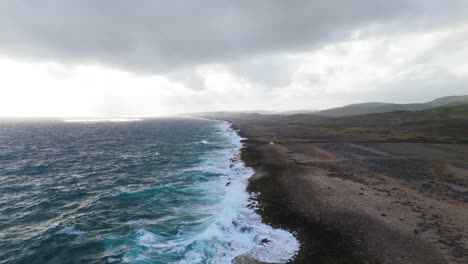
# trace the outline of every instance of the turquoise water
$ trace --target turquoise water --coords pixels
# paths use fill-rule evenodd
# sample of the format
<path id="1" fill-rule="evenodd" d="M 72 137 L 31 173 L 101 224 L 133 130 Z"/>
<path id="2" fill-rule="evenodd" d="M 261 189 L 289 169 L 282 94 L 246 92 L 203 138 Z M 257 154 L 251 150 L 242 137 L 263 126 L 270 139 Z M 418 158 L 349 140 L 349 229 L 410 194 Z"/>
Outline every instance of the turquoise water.
<path id="1" fill-rule="evenodd" d="M 254 212 L 255 200 L 245 190 L 248 177 L 254 173 L 239 160 L 240 139 L 227 123 L 200 119 L 167 119 L 72 120 L 30 121 L 0 121 L 0 263 L 228 263 L 235 257 L 259 247 L 263 238 L 269 240 L 272 247 L 257 255 L 268 261 L 284 261 L 290 258 L 297 249 L 298 243 L 290 233 L 261 224 L 260 217 Z"/>

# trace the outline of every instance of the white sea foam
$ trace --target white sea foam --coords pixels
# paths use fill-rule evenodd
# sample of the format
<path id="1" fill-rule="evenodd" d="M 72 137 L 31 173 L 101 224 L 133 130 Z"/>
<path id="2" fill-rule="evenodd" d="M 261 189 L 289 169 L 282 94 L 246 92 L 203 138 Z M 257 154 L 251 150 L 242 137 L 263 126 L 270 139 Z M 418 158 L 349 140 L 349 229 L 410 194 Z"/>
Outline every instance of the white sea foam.
<path id="1" fill-rule="evenodd" d="M 246 192 L 248 180 L 255 172 L 250 168 L 246 167 L 239 158 L 242 138 L 232 130 L 226 121 L 219 125 L 220 130 L 229 142 L 229 147 L 222 153 L 217 154 L 223 158 L 223 162 L 216 158 L 207 159 L 201 169 L 208 171 L 219 171 L 225 176 L 218 178 L 218 182 L 214 182 L 210 185 L 206 185 L 207 192 L 216 192 L 215 186 L 228 186 L 217 190 L 219 192 L 224 192 L 222 200 L 218 207 L 222 209 L 203 232 L 192 238 L 191 243 L 201 243 L 205 242 L 206 250 L 211 250 L 215 252 L 206 263 L 229 263 L 237 256 L 244 254 L 263 262 L 270 263 L 283 263 L 293 258 L 299 249 L 299 243 L 292 233 L 279 229 L 275 229 L 261 222 L 261 218 L 252 207 L 253 196 Z M 204 250 L 197 249 L 187 252 L 184 259 L 179 263 L 200 263 L 199 259 L 203 259 Z"/>
<path id="2" fill-rule="evenodd" d="M 87 123 L 106 122 L 132 122 L 141 121 L 141 119 L 135 118 L 93 118 L 89 119 L 67 119 L 62 121 L 67 122 Z"/>
<path id="3" fill-rule="evenodd" d="M 113 196 L 117 196 L 121 194 L 125 194 L 132 193 L 136 192 L 138 190 L 133 190 L 128 188 L 122 187 L 119 188 L 114 190 L 113 190 L 111 194 Z"/>
<path id="4" fill-rule="evenodd" d="M 196 143 L 198 144 L 210 144 L 210 142 L 206 140 L 202 140 L 198 142 Z"/>
<path id="5" fill-rule="evenodd" d="M 85 237 L 86 233 L 80 230 L 76 229 L 75 225 L 70 225 L 61 230 L 59 233 L 63 234 L 76 236 L 80 239 L 83 239 Z"/>
<path id="6" fill-rule="evenodd" d="M 149 247 L 153 247 L 159 243 L 161 242 L 161 237 L 153 233 L 143 229 L 142 229 L 137 232 L 138 238 L 138 243 L 141 245 Z"/>
<path id="7" fill-rule="evenodd" d="M 255 211 L 255 194 L 249 194 L 246 190 L 248 180 L 254 173 L 253 169 L 248 167 L 240 160 L 241 138 L 236 132 L 232 130 L 227 122 L 223 122 L 218 125 L 219 131 L 219 138 L 209 138 L 212 145 L 222 147 L 206 154 L 205 158 L 202 163 L 194 167 L 182 171 L 182 173 L 189 171 L 197 171 L 205 173 L 215 173 L 222 176 L 212 178 L 208 181 L 195 182 L 190 188 L 200 193 L 202 198 L 214 200 L 203 205 L 187 204 L 175 209 L 173 217 L 179 220 L 178 225 L 182 226 L 186 224 L 201 226 L 200 230 L 179 233 L 170 240 L 146 229 L 145 226 L 163 223 L 173 219 L 158 219 L 159 223 L 154 222 L 150 223 L 143 219 L 133 220 L 129 224 L 142 227 L 135 234 L 134 241 L 141 247 L 146 248 L 135 255 L 133 250 L 121 258 L 124 263 L 132 263 L 140 259 L 156 258 L 161 255 L 184 254 L 184 258 L 176 263 L 185 264 L 203 263 L 220 264 L 230 263 L 237 256 L 244 255 L 265 263 L 284 263 L 293 258 L 299 249 L 299 243 L 292 233 L 263 224 L 260 216 Z M 187 220 L 187 223 L 180 220 L 179 213 L 187 213 L 184 211 L 196 213 L 202 212 L 208 216 L 200 219 Z M 117 193 L 127 193 L 133 190 L 119 189 Z"/>
<path id="8" fill-rule="evenodd" d="M 165 222 L 165 221 L 169 221 L 176 218 L 176 216 L 170 215 L 160 218 L 156 219 L 141 219 L 131 220 L 127 223 L 130 225 L 135 226 L 146 226 L 159 224 Z"/>

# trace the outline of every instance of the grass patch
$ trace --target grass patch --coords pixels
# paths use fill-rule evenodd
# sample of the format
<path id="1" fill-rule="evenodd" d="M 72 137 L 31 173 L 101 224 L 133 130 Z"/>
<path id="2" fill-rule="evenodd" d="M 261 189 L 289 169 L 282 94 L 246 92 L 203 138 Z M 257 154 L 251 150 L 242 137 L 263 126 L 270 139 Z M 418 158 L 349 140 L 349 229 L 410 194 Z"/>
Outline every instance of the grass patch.
<path id="1" fill-rule="evenodd" d="M 468 167 L 468 159 L 464 158 L 455 158 L 451 159 L 446 159 L 437 161 L 435 167 L 434 165 L 433 172 L 434 178 L 447 182 L 462 182 L 467 184 L 468 183 L 468 179 L 464 177 L 458 177 L 449 172 L 449 166 L 453 166 L 462 168 L 464 167 Z"/>

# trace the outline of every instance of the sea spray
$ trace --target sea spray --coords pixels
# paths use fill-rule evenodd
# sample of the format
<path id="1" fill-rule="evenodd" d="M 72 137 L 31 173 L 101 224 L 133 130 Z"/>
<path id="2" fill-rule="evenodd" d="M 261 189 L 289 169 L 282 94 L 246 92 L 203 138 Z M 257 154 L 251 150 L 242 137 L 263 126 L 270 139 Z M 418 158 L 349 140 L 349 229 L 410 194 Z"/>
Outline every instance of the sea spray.
<path id="1" fill-rule="evenodd" d="M 253 175 L 254 171 L 246 166 L 240 159 L 240 150 L 242 146 L 241 142 L 242 138 L 233 130 L 227 122 L 223 122 L 217 126 L 229 143 L 223 154 L 224 160 L 219 168 L 223 170 L 222 173 L 225 177 L 220 177 L 221 181 L 226 181 L 227 177 L 226 189 L 222 203 L 222 209 L 217 218 L 210 225 L 202 235 L 201 239 L 218 241 L 221 246 L 217 248 L 216 253 L 206 262 L 213 263 L 226 263 L 237 256 L 244 255 L 259 261 L 269 263 L 282 263 L 292 259 L 299 249 L 299 243 L 295 237 L 289 232 L 279 229 L 275 229 L 261 222 L 261 218 L 255 211 L 255 200 L 246 190 L 249 178 Z M 182 263 L 193 263 L 193 257 L 197 255 L 197 252 L 188 252 L 187 257 Z M 213 169 L 213 166 L 207 166 L 206 169 Z"/>

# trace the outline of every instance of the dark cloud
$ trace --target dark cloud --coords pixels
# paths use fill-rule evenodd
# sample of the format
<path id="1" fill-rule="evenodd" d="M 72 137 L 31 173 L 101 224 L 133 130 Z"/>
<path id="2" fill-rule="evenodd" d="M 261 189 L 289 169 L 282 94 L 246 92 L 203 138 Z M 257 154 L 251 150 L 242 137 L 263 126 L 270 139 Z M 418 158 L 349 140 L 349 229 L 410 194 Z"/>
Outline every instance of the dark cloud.
<path id="1" fill-rule="evenodd" d="M 143 0 L 135 1 L 113 0 L 40 0 L 2 0 L 0 4 L 0 54 L 43 60 L 55 60 L 68 63 L 93 62 L 116 66 L 130 71 L 144 73 L 165 72 L 205 63 L 228 62 L 259 55 L 266 55 L 278 52 L 298 51 L 310 49 L 324 42 L 347 36 L 350 30 L 376 23 L 384 23 L 412 17 L 414 26 L 416 20 L 429 22 L 436 21 L 446 22 L 466 16 L 467 5 L 465 0 L 442 1 L 432 0 L 338 0 L 306 0 L 286 1 L 264 0 L 252 1 L 248 0 L 232 1 L 213 0 L 195 1 L 178 0 L 164 1 Z M 194 77 L 188 76 L 189 82 Z"/>

